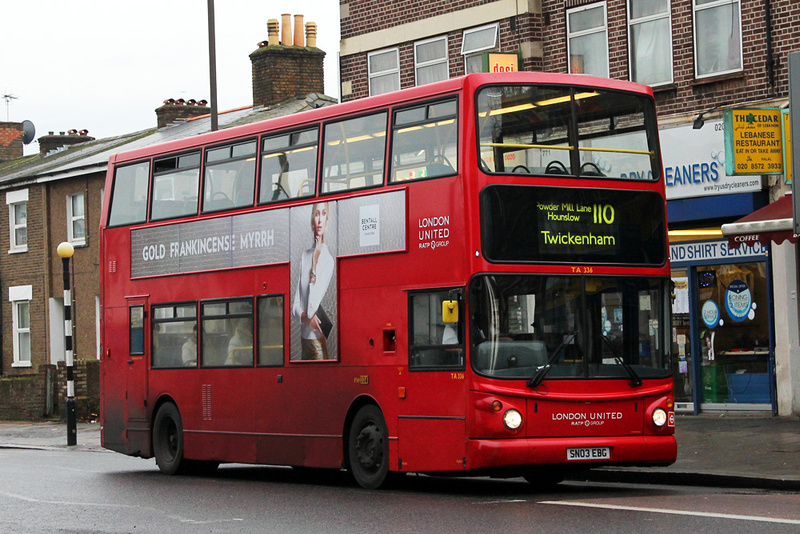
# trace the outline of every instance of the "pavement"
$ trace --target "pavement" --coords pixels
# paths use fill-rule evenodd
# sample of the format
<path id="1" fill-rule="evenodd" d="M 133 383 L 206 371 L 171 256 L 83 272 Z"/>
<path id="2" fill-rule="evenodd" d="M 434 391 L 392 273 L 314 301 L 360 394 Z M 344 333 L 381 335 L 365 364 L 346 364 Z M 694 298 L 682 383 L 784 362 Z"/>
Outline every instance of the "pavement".
<path id="1" fill-rule="evenodd" d="M 571 474 L 568 479 L 637 483 L 772 489 L 800 492 L 800 417 L 773 417 L 761 415 L 702 414 L 698 416 L 680 414 L 676 418 L 676 437 L 678 444 L 678 459 L 672 466 L 650 468 L 612 467 Z M 77 423 L 77 446 L 67 446 L 67 425 L 62 422 L 0 422 L 0 448 L 21 448 L 51 450 L 72 450 L 108 452 L 100 446 L 100 425 L 96 423 Z"/>

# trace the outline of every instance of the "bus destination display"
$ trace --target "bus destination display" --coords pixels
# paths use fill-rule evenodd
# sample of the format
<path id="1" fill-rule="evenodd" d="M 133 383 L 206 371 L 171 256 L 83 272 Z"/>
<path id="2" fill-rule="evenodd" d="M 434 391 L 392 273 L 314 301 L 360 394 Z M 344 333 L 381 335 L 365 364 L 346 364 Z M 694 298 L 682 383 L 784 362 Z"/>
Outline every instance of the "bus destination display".
<path id="1" fill-rule="evenodd" d="M 481 220 L 484 255 L 491 261 L 502 262 L 519 261 L 573 263 L 613 263 L 639 265 L 663 265 L 666 255 L 664 203 L 656 192 L 498 185 L 488 187 L 481 193 Z"/>

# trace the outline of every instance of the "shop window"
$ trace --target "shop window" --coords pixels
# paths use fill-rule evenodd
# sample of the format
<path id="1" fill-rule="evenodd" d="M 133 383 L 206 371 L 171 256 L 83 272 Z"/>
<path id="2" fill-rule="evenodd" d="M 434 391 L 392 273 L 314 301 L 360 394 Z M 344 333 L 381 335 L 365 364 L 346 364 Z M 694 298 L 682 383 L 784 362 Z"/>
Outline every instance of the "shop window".
<path id="1" fill-rule="evenodd" d="M 698 266 L 696 270 L 698 293 L 697 309 L 700 315 L 699 343 L 702 375 L 702 403 L 766 404 L 770 402 L 768 373 L 769 369 L 769 309 L 765 262 Z"/>

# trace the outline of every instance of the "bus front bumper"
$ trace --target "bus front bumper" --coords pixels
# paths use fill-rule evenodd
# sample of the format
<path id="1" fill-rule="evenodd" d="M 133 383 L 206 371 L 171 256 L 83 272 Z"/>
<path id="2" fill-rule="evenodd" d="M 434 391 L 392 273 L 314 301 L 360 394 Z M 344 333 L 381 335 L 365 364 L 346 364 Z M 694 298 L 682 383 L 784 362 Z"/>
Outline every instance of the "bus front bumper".
<path id="1" fill-rule="evenodd" d="M 677 457 L 677 444 L 674 435 L 653 435 L 649 436 L 624 436 L 571 438 L 523 438 L 501 439 L 467 439 L 465 468 L 470 470 L 525 466 L 561 465 L 569 469 L 583 469 L 602 466 L 665 466 L 674 463 Z"/>

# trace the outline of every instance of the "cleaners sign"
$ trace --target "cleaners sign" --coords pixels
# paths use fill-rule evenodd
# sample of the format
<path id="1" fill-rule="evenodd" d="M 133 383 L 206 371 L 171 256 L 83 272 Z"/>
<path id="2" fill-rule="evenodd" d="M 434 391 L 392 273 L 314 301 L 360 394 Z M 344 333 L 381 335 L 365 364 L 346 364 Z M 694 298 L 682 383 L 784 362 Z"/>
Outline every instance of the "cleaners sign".
<path id="1" fill-rule="evenodd" d="M 783 174 L 783 151 L 781 109 L 775 109 L 741 109 L 725 110 L 723 118 L 725 131 L 726 163 L 726 172 L 730 175 L 753 174 Z"/>

